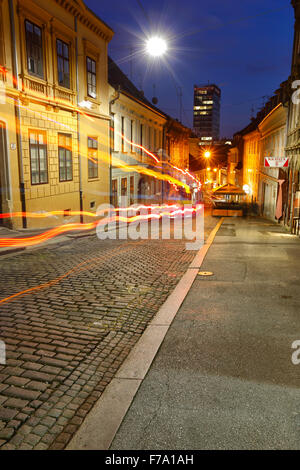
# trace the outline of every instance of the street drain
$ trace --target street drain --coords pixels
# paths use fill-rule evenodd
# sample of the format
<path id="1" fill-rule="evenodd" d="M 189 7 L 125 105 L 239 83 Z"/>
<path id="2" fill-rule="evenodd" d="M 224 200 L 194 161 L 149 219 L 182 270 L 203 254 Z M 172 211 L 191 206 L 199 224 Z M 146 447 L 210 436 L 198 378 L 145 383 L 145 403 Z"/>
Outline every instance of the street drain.
<path id="1" fill-rule="evenodd" d="M 206 271 L 202 271 L 197 274 L 200 276 L 211 276 L 215 273 L 207 271 Z"/>
<path id="2" fill-rule="evenodd" d="M 281 298 L 286 299 L 290 299 L 293 297 L 291 296 L 285 295 L 281 295 Z"/>

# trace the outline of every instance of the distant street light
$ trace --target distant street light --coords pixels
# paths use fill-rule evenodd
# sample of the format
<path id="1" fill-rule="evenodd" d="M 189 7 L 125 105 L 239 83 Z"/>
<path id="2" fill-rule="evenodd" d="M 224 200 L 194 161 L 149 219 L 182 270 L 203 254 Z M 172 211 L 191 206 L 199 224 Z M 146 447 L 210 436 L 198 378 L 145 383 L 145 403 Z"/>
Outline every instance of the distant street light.
<path id="1" fill-rule="evenodd" d="M 206 151 L 204 154 L 205 159 L 206 158 L 210 158 L 211 156 L 211 152 L 210 151 Z"/>
<path id="2" fill-rule="evenodd" d="M 148 40 L 146 44 L 146 50 L 150 55 L 154 57 L 158 57 L 164 55 L 167 50 L 167 45 L 166 41 L 162 38 L 158 37 L 153 37 L 149 39 Z"/>

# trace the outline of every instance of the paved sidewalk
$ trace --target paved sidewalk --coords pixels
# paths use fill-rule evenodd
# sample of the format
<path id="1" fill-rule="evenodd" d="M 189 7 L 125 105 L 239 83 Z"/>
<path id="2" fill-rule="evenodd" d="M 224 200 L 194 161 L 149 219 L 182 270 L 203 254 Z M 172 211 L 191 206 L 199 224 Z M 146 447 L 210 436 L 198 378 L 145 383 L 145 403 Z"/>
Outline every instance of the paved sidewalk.
<path id="1" fill-rule="evenodd" d="M 198 276 L 170 328 L 156 357 L 120 427 L 110 448 L 115 450 L 138 449 L 300 449 L 300 365 L 293 365 L 291 358 L 293 341 L 300 340 L 300 284 L 299 275 L 300 243 L 299 238 L 288 234 L 279 226 L 262 219 L 231 219 L 225 220 L 200 270 L 215 273 L 210 277 Z"/>

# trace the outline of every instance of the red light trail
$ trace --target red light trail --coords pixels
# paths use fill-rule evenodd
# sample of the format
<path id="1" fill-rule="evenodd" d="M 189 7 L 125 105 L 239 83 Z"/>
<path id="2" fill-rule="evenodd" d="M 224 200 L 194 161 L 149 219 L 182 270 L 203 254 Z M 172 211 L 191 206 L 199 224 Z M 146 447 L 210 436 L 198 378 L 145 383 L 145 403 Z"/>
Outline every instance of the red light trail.
<path id="1" fill-rule="evenodd" d="M 99 224 L 103 225 L 113 222 L 121 222 L 130 223 L 142 220 L 160 219 L 165 216 L 169 216 L 170 217 L 179 214 L 185 215 L 183 214 L 190 212 L 196 212 L 200 209 L 199 208 L 189 208 L 181 209 L 170 212 L 162 212 L 158 214 L 152 214 L 154 213 L 132 216 L 133 217 L 116 216 L 99 220 L 93 222 L 81 224 L 82 223 L 72 223 L 59 226 L 34 236 L 22 238 L 0 238 L 0 247 L 24 247 L 33 246 L 44 242 L 57 236 L 67 232 L 92 230 Z M 73 211 L 78 215 L 81 211 Z M 22 213 L 18 213 L 19 216 L 22 216 Z M 152 209 L 151 206 L 148 207 Z"/>

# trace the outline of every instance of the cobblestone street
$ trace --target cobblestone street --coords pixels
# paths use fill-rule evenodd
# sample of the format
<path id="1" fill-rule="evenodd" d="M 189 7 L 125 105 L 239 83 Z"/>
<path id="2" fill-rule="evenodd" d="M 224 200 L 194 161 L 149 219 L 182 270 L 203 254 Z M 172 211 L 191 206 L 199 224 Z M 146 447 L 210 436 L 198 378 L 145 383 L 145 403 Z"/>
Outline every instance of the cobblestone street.
<path id="1" fill-rule="evenodd" d="M 0 267 L 0 339 L 6 343 L 7 362 L 5 366 L 0 366 L 0 449 L 63 449 L 112 378 L 155 314 L 179 281 L 195 255 L 195 251 L 185 251 L 185 240 L 112 240 L 100 241 L 94 236 L 72 240 L 67 244 L 58 244 L 1 258 Z M 205 236 L 207 236 L 217 221 L 209 216 L 205 218 Z M 6 299 L 23 291 L 21 295 Z"/>

